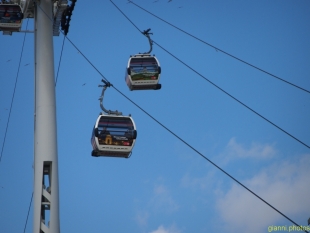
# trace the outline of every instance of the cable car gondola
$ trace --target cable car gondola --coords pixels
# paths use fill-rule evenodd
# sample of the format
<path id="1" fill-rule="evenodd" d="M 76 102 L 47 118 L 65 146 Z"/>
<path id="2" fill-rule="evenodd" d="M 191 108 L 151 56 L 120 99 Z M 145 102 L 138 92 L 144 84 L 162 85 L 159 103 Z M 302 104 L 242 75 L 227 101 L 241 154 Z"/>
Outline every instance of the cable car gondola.
<path id="1" fill-rule="evenodd" d="M 135 124 L 133 120 L 130 116 L 126 116 L 108 115 L 100 114 L 93 129 L 91 141 L 93 147 L 92 156 L 96 156 L 121 157 L 128 158 L 131 154 L 132 150 L 134 146 L 137 135 Z"/>
<path id="2" fill-rule="evenodd" d="M 116 157 L 129 158 L 132 152 L 133 147 L 134 147 L 137 135 L 136 126 L 131 116 L 123 116 L 121 112 L 108 110 L 104 108 L 102 103 L 105 89 L 111 85 L 103 80 L 102 80 L 106 85 L 103 86 L 102 94 L 100 98 L 100 106 L 103 111 L 107 113 L 107 114 L 100 113 L 97 119 L 92 132 L 91 141 L 92 147 L 93 149 L 91 155 L 95 157 L 101 156 L 108 157 Z"/>
<path id="3" fill-rule="evenodd" d="M 130 90 L 157 90 L 161 89 L 161 84 L 158 83 L 160 78 L 161 68 L 158 60 L 155 56 L 150 54 L 152 50 L 152 45 L 153 41 L 150 38 L 150 34 L 153 34 L 148 32 L 152 29 L 148 29 L 142 33 L 148 38 L 150 46 L 150 51 L 142 54 L 137 54 L 133 56 L 130 56 L 129 60 L 127 64 L 125 75 L 125 80 Z"/>
<path id="4" fill-rule="evenodd" d="M 2 31 L 5 33 L 11 34 L 11 32 L 18 31 L 20 31 L 22 25 L 22 21 L 24 16 L 22 8 L 20 4 L 9 2 L 2 2 L 0 5 L 0 31 Z"/>
<path id="5" fill-rule="evenodd" d="M 128 86 L 130 90 L 151 90 L 149 89 L 158 90 L 161 88 L 161 84 L 158 84 L 160 78 L 161 68 L 158 61 L 156 57 L 149 54 L 137 54 L 130 57 L 127 66 L 125 79 Z"/>

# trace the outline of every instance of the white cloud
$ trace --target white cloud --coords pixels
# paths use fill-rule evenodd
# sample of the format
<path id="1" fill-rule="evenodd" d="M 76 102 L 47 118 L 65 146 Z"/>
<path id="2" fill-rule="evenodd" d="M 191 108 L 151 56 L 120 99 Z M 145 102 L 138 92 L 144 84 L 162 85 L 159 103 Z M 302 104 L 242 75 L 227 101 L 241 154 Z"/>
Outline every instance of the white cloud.
<path id="1" fill-rule="evenodd" d="M 302 214 L 306 216 L 309 212 L 310 200 L 310 155 L 300 156 L 298 160 L 287 161 L 272 165 L 264 169 L 258 174 L 251 179 L 243 182 L 246 186 L 284 214 L 293 219 L 294 216 Z M 230 232 L 266 232 L 269 225 L 274 225 L 279 221 L 285 218 L 272 209 L 253 195 L 237 184 L 233 184 L 230 190 L 219 198 L 217 202 L 217 208 L 226 225 Z"/>
<path id="2" fill-rule="evenodd" d="M 237 142 L 235 138 L 231 138 L 228 143 L 223 153 L 217 157 L 218 162 L 213 161 L 221 167 L 233 160 L 249 158 L 250 159 L 270 159 L 274 157 L 277 152 L 275 148 L 271 145 L 267 144 L 262 144 L 255 142 L 251 143 L 251 144 L 248 148 Z M 186 188 L 196 189 L 201 190 L 210 190 L 212 186 L 216 185 L 217 186 L 221 185 L 221 181 L 219 181 L 216 177 L 218 173 L 218 169 L 209 169 L 207 173 L 200 177 L 196 177 L 189 173 L 189 172 L 184 175 L 181 181 L 182 186 Z"/>
<path id="3" fill-rule="evenodd" d="M 253 176 L 247 180 L 241 182 L 273 206 L 286 215 L 300 224 L 304 224 L 309 215 L 310 198 L 310 154 L 292 158 L 290 161 L 282 161 L 275 163 L 279 157 L 279 153 L 272 144 L 253 143 L 249 146 L 245 146 L 237 142 L 235 138 L 231 138 L 224 151 L 218 159 L 222 165 L 227 163 L 232 160 L 237 160 L 238 166 L 230 167 L 230 169 L 239 169 L 244 177 L 249 170 Z M 197 177 L 192 173 L 187 172 L 182 178 L 181 183 L 183 187 L 201 191 L 208 190 L 213 190 L 216 198 L 215 206 L 220 215 L 219 222 L 222 224 L 217 227 L 221 230 L 232 233 L 249 232 L 254 233 L 267 232 L 268 226 L 275 225 L 281 221 L 288 222 L 285 218 L 245 189 L 234 182 L 231 187 L 224 186 L 223 180 L 217 178 L 218 171 L 212 172 L 214 170 L 205 172 L 203 175 Z M 260 158 L 264 160 L 264 167 L 262 168 L 259 163 Z M 301 216 L 306 216 L 304 222 L 298 222 Z M 247 162 L 254 167 L 251 170 Z M 241 165 L 247 167 L 240 170 Z M 265 163 L 269 161 L 269 164 Z"/>
<path id="4" fill-rule="evenodd" d="M 180 231 L 174 226 L 168 227 L 170 228 L 165 228 L 165 227 L 161 225 L 162 226 L 160 226 L 154 231 L 149 232 L 152 233 L 179 233 L 182 231 Z"/>
<path id="5" fill-rule="evenodd" d="M 140 227 L 142 227 L 142 228 L 147 226 L 148 221 L 149 217 L 149 213 L 144 211 L 145 212 L 141 212 L 141 211 L 135 216 L 135 220 Z"/>
<path id="6" fill-rule="evenodd" d="M 189 188 L 196 189 L 205 190 L 212 185 L 212 181 L 213 175 L 209 173 L 205 176 L 201 177 L 190 177 L 192 176 L 188 173 L 186 173 L 182 178 L 181 182 L 182 186 L 186 188 L 191 187 Z"/>
<path id="7" fill-rule="evenodd" d="M 171 212 L 177 211 L 179 207 L 173 198 L 169 191 L 167 187 L 163 185 L 155 185 L 154 190 L 154 194 L 152 198 L 151 199 L 150 204 L 154 210 L 158 211 Z"/>
<path id="8" fill-rule="evenodd" d="M 134 217 L 134 219 L 137 224 L 142 230 L 144 232 L 146 231 L 145 230 L 148 226 L 148 221 L 154 217 L 154 215 L 159 214 L 166 214 L 170 215 L 171 213 L 175 213 L 179 208 L 179 206 L 173 198 L 169 190 L 165 185 L 161 184 L 154 185 L 153 193 L 152 194 L 147 201 L 143 203 L 143 207 L 139 209 Z M 163 232 L 176 233 L 178 232 L 175 227 L 171 227 L 166 229 L 162 226 L 161 226 L 154 232 L 158 233 L 159 232 Z"/>
<path id="9" fill-rule="evenodd" d="M 237 143 L 235 138 L 231 138 L 227 146 L 228 155 L 231 157 L 248 158 L 264 158 L 264 159 L 268 158 L 272 158 L 276 153 L 276 151 L 273 146 L 272 146 L 268 144 L 262 144 L 254 142 L 251 144 L 250 148 L 246 148 L 242 145 L 238 143 Z"/>

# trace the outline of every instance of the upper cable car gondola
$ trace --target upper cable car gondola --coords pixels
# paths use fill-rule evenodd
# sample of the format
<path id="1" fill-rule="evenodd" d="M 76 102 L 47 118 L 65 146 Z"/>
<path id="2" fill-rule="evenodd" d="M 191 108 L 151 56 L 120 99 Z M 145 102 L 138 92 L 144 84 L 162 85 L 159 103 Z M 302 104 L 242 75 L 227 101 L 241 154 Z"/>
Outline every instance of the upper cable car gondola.
<path id="1" fill-rule="evenodd" d="M 150 46 L 150 51 L 142 54 L 131 55 L 127 64 L 125 75 L 125 80 L 130 90 L 157 90 L 161 89 L 161 84 L 158 83 L 160 79 L 161 69 L 158 59 L 153 55 L 150 54 L 152 50 L 152 41 L 150 38 L 150 34 L 152 34 L 148 32 L 152 29 L 148 29 L 142 33 L 148 38 Z"/>
<path id="2" fill-rule="evenodd" d="M 109 157 L 118 157 L 129 158 L 132 152 L 136 139 L 137 135 L 136 126 L 131 116 L 122 116 L 122 112 L 106 110 L 103 106 L 102 102 L 105 89 L 111 85 L 102 80 L 106 85 L 104 85 L 101 97 L 99 98 L 100 102 L 101 109 L 108 114 L 100 113 L 97 119 L 93 129 L 91 138 L 91 142 L 93 149 L 91 155 L 96 157 L 100 156 Z"/>
<path id="3" fill-rule="evenodd" d="M 14 1 L 16 2 L 10 1 L 11 2 L 2 1 L 2 3 L 0 3 L 0 31 L 10 34 L 15 31 L 20 31 L 22 25 L 22 21 L 24 17 L 23 10 L 21 5 L 22 1 Z"/>

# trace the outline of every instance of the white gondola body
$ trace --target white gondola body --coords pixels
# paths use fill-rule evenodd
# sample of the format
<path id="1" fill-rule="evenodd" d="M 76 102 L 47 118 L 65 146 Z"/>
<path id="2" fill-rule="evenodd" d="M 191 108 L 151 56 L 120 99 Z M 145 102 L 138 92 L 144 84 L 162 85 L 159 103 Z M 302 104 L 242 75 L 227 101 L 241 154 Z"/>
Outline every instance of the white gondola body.
<path id="1" fill-rule="evenodd" d="M 149 54 L 137 54 L 130 57 L 129 61 L 128 61 L 126 69 L 125 78 L 126 83 L 130 90 L 157 90 L 161 88 L 161 84 L 158 84 L 160 79 L 161 69 L 159 62 L 156 57 Z"/>
<path id="2" fill-rule="evenodd" d="M 135 144 L 137 134 L 136 131 L 136 126 L 132 118 L 129 116 L 105 115 L 101 114 L 97 119 L 96 123 L 93 130 L 91 140 L 92 148 L 93 146 L 92 156 L 119 157 L 128 158 L 131 154 L 133 148 Z"/>

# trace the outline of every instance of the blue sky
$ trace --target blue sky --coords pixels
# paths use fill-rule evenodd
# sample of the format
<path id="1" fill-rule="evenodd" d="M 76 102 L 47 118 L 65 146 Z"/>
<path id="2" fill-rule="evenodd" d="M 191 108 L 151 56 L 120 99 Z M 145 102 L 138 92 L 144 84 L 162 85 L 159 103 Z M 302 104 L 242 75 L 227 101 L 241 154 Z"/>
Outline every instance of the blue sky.
<path id="1" fill-rule="evenodd" d="M 98 98 L 102 92 L 98 85 L 102 77 L 66 39 L 61 62 L 56 90 L 60 196 L 60 224 L 62 232 L 128 232 L 147 233 L 258 232 L 268 232 L 268 226 L 277 225 L 292 226 L 290 222 L 240 186 L 160 126 L 112 88 L 105 92 L 104 104 L 107 109 L 122 111 L 124 115 L 131 114 L 137 126 L 138 137 L 130 159 L 96 158 L 91 157 L 90 135 L 100 109 Z M 282 212 L 300 225 L 306 225 L 310 214 L 310 150 L 249 110 L 225 94 L 155 45 L 152 52 L 158 58 L 162 68 L 161 83 L 163 88 L 158 91 L 129 91 L 124 80 L 125 67 L 131 54 L 149 51 L 148 42 L 114 6 L 110 1 L 77 1 L 70 25 L 68 37 L 79 49 L 114 86 L 189 144 Z M 310 90 L 310 2 L 305 0 L 291 1 L 286 0 L 260 1 L 198 1 L 175 0 L 171 1 L 137 0 L 133 2 L 158 16 L 222 50 L 301 87 Z M 300 90 L 246 65 L 190 37 L 148 14 L 125 0 L 115 0 L 115 4 L 135 23 L 140 30 L 152 29 L 152 39 L 208 79 L 263 116 L 309 146 L 310 142 L 310 94 Z M 33 167 L 34 57 L 34 34 L 27 34 L 13 103 L 0 164 L 0 232 L 23 232 L 33 187 Z M 24 37 L 24 33 L 14 33 L 13 36 L 0 36 L 1 59 L 0 90 L 0 140 L 2 145 L 5 134 Z M 54 37 L 55 75 L 58 68 L 63 36 Z M 32 207 L 25 232 L 32 232 Z M 28 29 L 33 29 L 33 20 L 29 19 Z M 26 30 L 27 19 L 22 26 Z"/>

